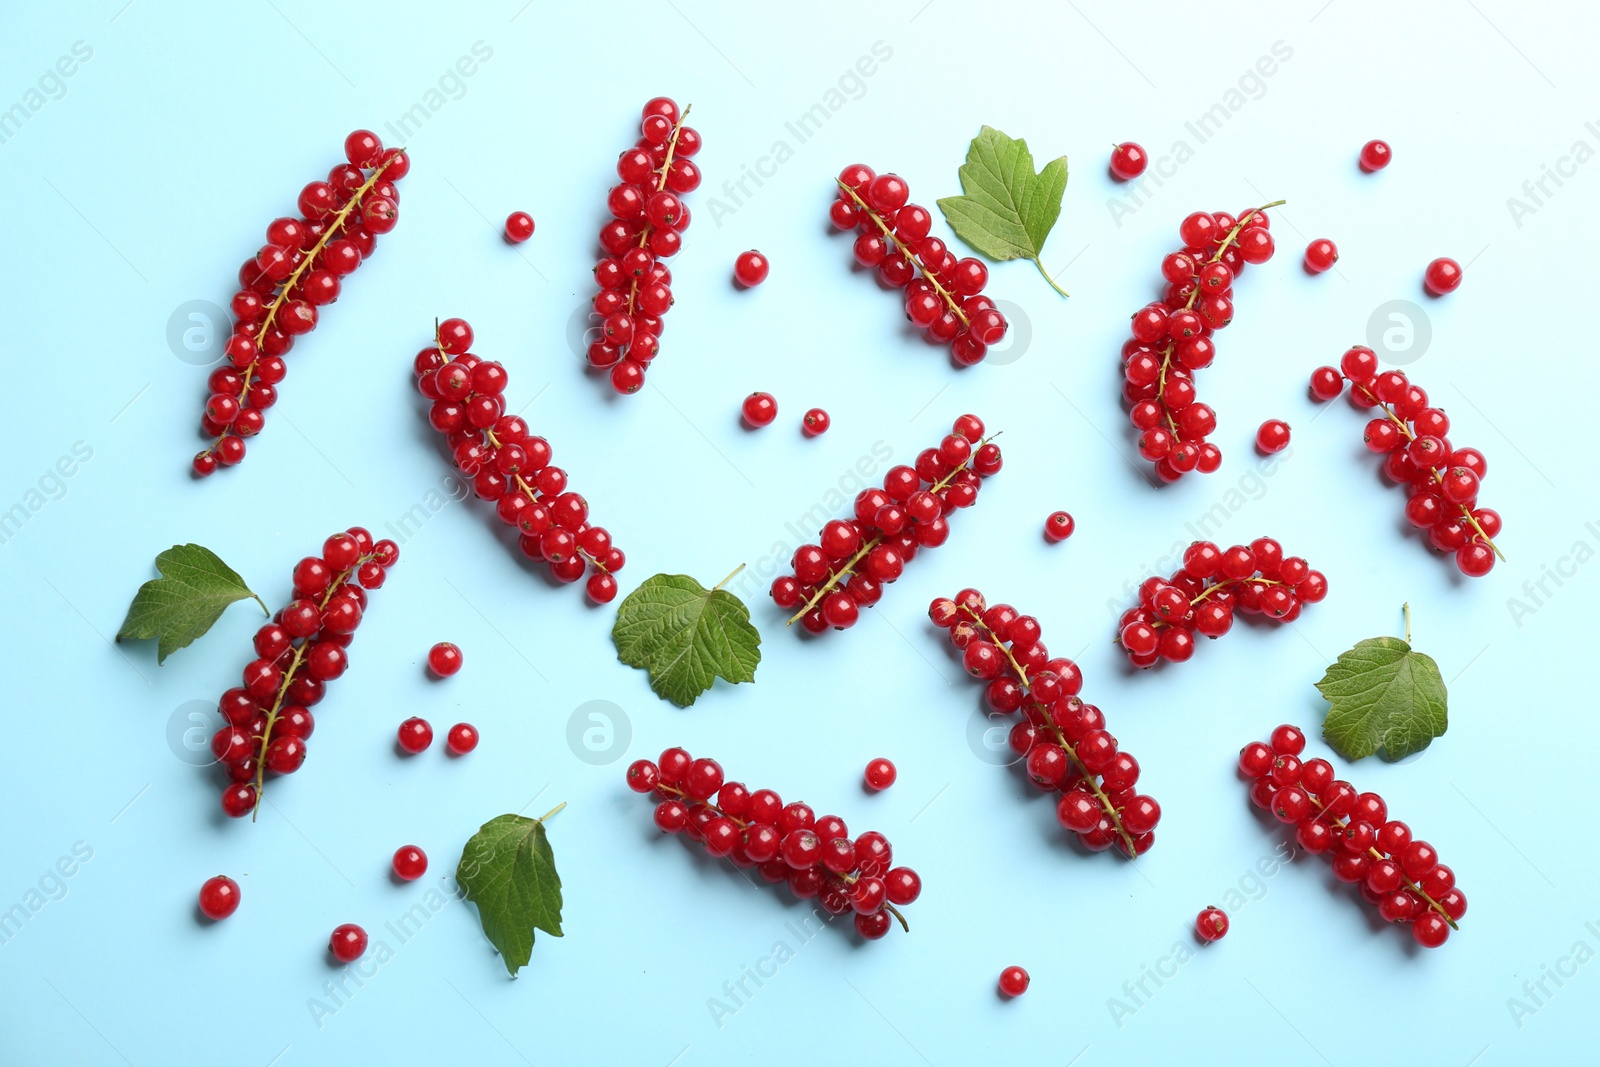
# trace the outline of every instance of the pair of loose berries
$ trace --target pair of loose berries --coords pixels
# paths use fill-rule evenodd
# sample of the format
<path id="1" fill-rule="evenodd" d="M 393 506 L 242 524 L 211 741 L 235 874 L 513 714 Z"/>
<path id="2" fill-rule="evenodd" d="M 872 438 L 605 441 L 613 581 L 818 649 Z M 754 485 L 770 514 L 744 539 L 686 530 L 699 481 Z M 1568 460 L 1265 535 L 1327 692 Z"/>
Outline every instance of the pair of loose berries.
<path id="1" fill-rule="evenodd" d="M 433 729 L 428 721 L 419 717 L 412 717 L 404 721 L 398 729 L 397 740 L 401 749 L 408 754 L 418 754 L 430 747 L 433 739 Z M 466 723 L 458 723 L 451 727 L 447 735 L 447 745 L 451 752 L 457 755 L 464 755 L 474 750 L 479 743 L 479 734 L 475 727 Z"/>

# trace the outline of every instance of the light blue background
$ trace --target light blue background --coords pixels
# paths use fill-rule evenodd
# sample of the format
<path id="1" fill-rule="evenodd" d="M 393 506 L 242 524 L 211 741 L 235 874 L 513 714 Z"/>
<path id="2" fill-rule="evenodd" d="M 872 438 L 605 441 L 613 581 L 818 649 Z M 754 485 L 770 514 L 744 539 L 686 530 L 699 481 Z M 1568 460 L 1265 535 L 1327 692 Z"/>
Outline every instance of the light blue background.
<path id="1" fill-rule="evenodd" d="M 1592 337 L 1598 163 L 1587 161 L 1517 224 L 1506 202 L 1581 142 L 1599 148 L 1593 13 L 1580 5 L 1438 4 L 984 5 L 918 0 L 807 14 L 683 1 L 651 6 L 218 4 L 9 5 L 0 39 L 0 106 L 9 106 L 79 40 L 94 54 L 0 150 L 6 380 L 0 508 L 10 508 L 80 441 L 93 455 L 0 551 L 8 737 L 0 761 L 0 910 L 22 900 L 79 841 L 93 855 L 0 951 L 0 1058 L 9 1063 L 794 1063 L 865 1056 L 884 1063 L 1221 1061 L 1246 1049 L 1299 1062 L 1497 1064 L 1589 1058 L 1600 965 L 1583 966 L 1536 1004 L 1522 986 L 1600 946 L 1593 809 L 1595 564 L 1600 526 L 1593 476 Z M 450 503 L 408 540 L 325 703 L 305 772 L 275 785 L 259 824 L 222 820 L 216 773 L 183 762 L 187 701 L 211 705 L 248 658 L 253 606 L 235 606 L 203 641 L 156 667 L 153 646 L 108 642 L 157 551 L 190 540 L 215 548 L 276 607 L 294 561 L 352 522 L 382 531 L 449 476 L 409 380 L 434 316 L 463 315 L 512 374 L 511 393 L 629 555 L 623 590 L 661 570 L 714 580 L 815 534 L 789 528 L 880 443 L 905 462 L 969 409 L 1004 431 L 1006 469 L 854 631 L 805 641 L 747 584 L 765 640 L 758 680 L 675 710 L 613 658 L 607 610 L 521 566 L 481 503 Z M 1316 730 L 1324 707 L 1311 685 L 1340 649 L 1398 627 L 1404 600 L 1453 697 L 1450 733 L 1410 764 L 1339 767 L 1437 845 L 1472 902 L 1461 933 L 1422 953 L 1308 856 L 1258 877 L 1285 837 L 1249 811 L 1232 754 L 1285 719 Z M 384 134 L 479 42 L 493 52 L 412 135 L 400 225 L 291 357 L 280 400 L 242 467 L 197 484 L 187 473 L 207 373 L 168 349 L 168 322 L 185 301 L 227 302 L 236 266 L 359 125 Z M 831 175 L 855 159 L 904 174 L 920 203 L 956 193 L 956 166 L 981 122 L 1027 137 L 1039 160 L 1068 153 L 1073 175 L 1045 261 L 1074 297 L 1061 301 L 1026 262 L 995 267 L 989 291 L 1017 306 L 1013 345 L 967 372 L 906 332 L 895 299 L 850 269 L 848 241 L 826 227 Z M 1136 864 L 1075 851 L 1019 773 L 977 760 L 966 739 L 980 696 L 930 630 L 924 605 L 969 583 L 1039 616 L 1054 650 L 1079 657 L 1088 686 L 1166 809 L 1156 849 Z M 806 909 L 660 837 L 622 768 L 677 742 L 739 777 L 884 831 L 926 881 L 910 933 L 869 945 L 831 928 L 802 946 L 788 928 Z M 1156 491 L 1131 462 L 1115 353 L 1185 213 L 1278 199 L 1279 258 L 1240 281 L 1237 318 L 1199 388 L 1219 412 L 1223 470 Z M 1306 399 L 1306 372 L 1364 338 L 1373 311 L 1392 298 L 1420 304 L 1433 341 L 1407 368 L 1490 460 L 1484 500 L 1505 515 L 1507 563 L 1470 582 L 1418 544 L 1359 442 L 1363 416 Z M 584 374 L 567 341 L 572 313 L 588 300 L 605 191 L 643 100 L 661 91 L 690 102 L 707 146 L 661 355 L 641 396 L 621 400 Z M 1224 542 L 1270 533 L 1329 573 L 1333 594 L 1290 628 L 1244 625 L 1179 668 L 1131 675 L 1110 643 L 1114 613 L 1217 504 Z M 565 883 L 565 938 L 541 938 L 520 980 L 508 981 L 469 908 L 450 901 L 403 944 L 385 928 L 443 882 L 476 826 L 503 811 L 539 812 L 568 801 L 549 828 Z M 328 930 L 360 921 L 394 953 L 320 1028 Z M 484 743 L 469 759 L 396 758 L 392 732 L 410 714 L 478 724 Z M 1104 172 L 1111 143 L 1132 137 L 1161 157 L 1182 139 L 1194 152 L 1137 206 Z M 786 129 L 880 41 L 893 54 L 804 145 Z M 719 1028 L 707 1004 L 783 940 L 796 954 Z M 1245 895 L 1227 940 L 1174 964 L 1196 911 Z M 241 911 L 217 926 L 196 921 L 194 892 L 219 871 L 244 886 Z M 567 738 L 586 701 L 611 701 L 619 743 L 597 756 Z M 742 205 L 719 189 L 781 140 L 794 155 Z M 1263 476 L 1248 442 L 1273 415 L 1294 425 L 1294 450 Z M 1467 264 L 1465 285 L 1445 301 L 1421 296 L 1422 266 L 1446 253 Z M 754 435 L 736 423 L 740 397 L 759 387 L 780 399 L 779 423 Z M 441 638 L 464 647 L 466 670 L 443 685 L 424 680 L 424 651 Z M 751 293 L 730 286 L 734 255 L 755 245 L 772 257 L 771 280 Z M 395 885 L 388 855 L 412 841 L 433 857 L 426 883 Z M 901 781 L 885 795 L 863 795 L 860 768 L 876 754 L 896 760 Z M 1296 260 L 1317 235 L 1338 241 L 1338 270 L 1310 278 Z M 499 241 L 497 220 L 522 207 L 539 232 L 517 250 Z M 1376 135 L 1396 148 L 1388 171 L 1362 176 L 1354 157 Z M 1077 536 L 1051 548 L 1037 531 L 1058 506 L 1078 516 Z M 1005 1004 L 993 984 L 1011 962 L 1032 971 L 1032 991 Z M 1240 105 L 1204 144 L 1185 125 L 1218 103 Z M 826 437 L 803 440 L 797 420 L 813 404 L 834 415 Z M 1277 41 L 1293 55 L 1228 98 Z M 1150 969 L 1174 975 L 1134 1002 L 1123 989 Z"/>

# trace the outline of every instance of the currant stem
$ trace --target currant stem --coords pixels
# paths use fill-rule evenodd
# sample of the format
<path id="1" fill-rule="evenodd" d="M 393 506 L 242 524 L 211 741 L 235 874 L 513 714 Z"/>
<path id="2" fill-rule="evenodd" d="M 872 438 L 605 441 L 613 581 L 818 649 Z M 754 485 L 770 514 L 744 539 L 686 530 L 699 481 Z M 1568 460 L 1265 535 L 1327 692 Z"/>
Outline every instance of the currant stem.
<path id="1" fill-rule="evenodd" d="M 721 589 L 746 568 L 746 564 L 742 563 L 734 571 L 729 574 L 713 588 L 713 592 Z"/>
<path id="2" fill-rule="evenodd" d="M 867 204 L 852 188 L 836 178 L 836 183 L 848 194 L 858 207 L 872 219 L 885 237 L 895 244 L 902 254 L 915 264 L 923 276 L 940 296 L 949 309 L 963 325 L 969 325 L 969 320 L 959 303 L 942 285 L 920 257 L 888 226 L 881 215 Z"/>
<path id="3" fill-rule="evenodd" d="M 1039 272 L 1056 292 L 1065 298 L 1070 298 L 1070 294 L 1059 286 L 1044 268 L 1041 260 L 1037 257 L 1031 257 Z"/>
<path id="4" fill-rule="evenodd" d="M 686 106 L 672 129 L 663 162 L 656 172 L 658 176 L 655 183 L 655 192 L 664 191 L 668 178 L 668 173 L 681 137 L 683 125 L 692 107 L 691 104 Z M 625 312 L 631 318 L 634 313 L 641 279 L 635 277 L 630 283 Z M 656 228 L 646 219 L 640 233 L 637 248 L 646 248 L 649 238 Z"/>
<path id="5" fill-rule="evenodd" d="M 1096 780 L 1098 776 L 1088 770 L 1079 757 L 1074 746 L 1066 739 L 1064 732 L 1055 721 L 1049 709 L 1036 700 L 1033 705 L 1043 716 L 1058 745 L 1083 772 L 1085 780 L 1124 841 L 1130 858 L 1136 858 L 1137 854 L 1132 837 L 1122 824 L 1118 810 Z M 966 613 L 992 644 L 1005 655 L 1019 681 L 1025 688 L 1029 686 L 1027 671 L 1015 658 L 1009 647 L 997 640 L 995 634 L 982 620 L 981 615 L 963 604 L 960 610 Z"/>
<path id="6" fill-rule="evenodd" d="M 1389 404 L 1381 401 L 1364 385 L 1352 381 L 1352 389 L 1358 389 L 1379 408 L 1384 412 L 1384 416 L 1394 424 L 1405 437 L 1408 443 L 1415 440 L 1416 436 L 1407 421 L 1397 416 Z M 1473 527 L 1479 538 L 1485 542 L 1502 562 L 1506 562 L 1506 557 L 1496 544 L 1485 532 L 1467 505 L 1457 505 L 1463 519 Z M 1442 484 L 1445 475 L 1440 469 L 1434 468 L 1431 472 L 1436 484 Z"/>

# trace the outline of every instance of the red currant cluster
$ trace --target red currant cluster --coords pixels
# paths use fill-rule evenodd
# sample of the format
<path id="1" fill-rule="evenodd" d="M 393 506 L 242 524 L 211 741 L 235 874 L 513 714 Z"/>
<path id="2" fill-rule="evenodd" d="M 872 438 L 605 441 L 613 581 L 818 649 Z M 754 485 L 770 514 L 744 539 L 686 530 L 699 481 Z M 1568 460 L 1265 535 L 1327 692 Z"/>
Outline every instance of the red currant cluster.
<path id="1" fill-rule="evenodd" d="M 871 941 L 883 937 L 890 927 L 890 914 L 908 929 L 897 907 L 910 904 L 920 896 L 921 879 L 911 867 L 891 867 L 893 849 L 885 836 L 872 830 L 851 839 L 845 821 L 834 815 L 815 816 L 812 808 L 801 802 L 786 803 L 771 789 L 750 790 L 742 783 L 725 781 L 722 768 L 714 759 L 693 759 L 683 748 L 668 748 L 657 761 L 637 760 L 627 768 L 627 782 L 634 791 L 662 797 L 654 813 L 655 824 L 665 833 L 682 833 L 703 845 L 709 855 L 728 858 L 740 868 L 755 867 L 769 883 L 785 882 L 797 899 L 817 898 L 832 916 L 854 911 L 856 931 Z"/>
<path id="2" fill-rule="evenodd" d="M 358 129 L 345 138 L 346 163 L 333 167 L 326 181 L 312 181 L 302 189 L 297 203 L 301 217 L 280 217 L 267 226 L 266 243 L 239 271 L 240 290 L 230 300 L 235 327 L 223 350 L 228 361 L 210 373 L 209 396 L 201 423 L 202 433 L 215 440 L 193 458 L 193 471 L 202 476 L 241 462 L 246 452 L 245 440 L 264 428 L 264 412 L 277 401 L 276 387 L 286 374 L 284 358 L 297 337 L 316 328 L 319 308 L 339 298 L 343 279 L 374 253 L 377 236 L 392 231 L 398 220 L 398 193 L 395 183 L 409 171 L 410 159 L 401 149 L 384 149 L 376 134 Z"/>
<path id="3" fill-rule="evenodd" d="M 315 727 L 310 708 L 323 699 L 327 682 L 343 674 L 348 664 L 346 650 L 364 614 L 368 590 L 380 588 L 400 553 L 394 540 L 374 541 L 366 528 L 354 527 L 326 538 L 321 555 L 302 558 L 293 569 L 294 598 L 254 635 L 255 658 L 243 670 L 242 685 L 225 691 L 218 706 L 225 725 L 212 736 L 211 752 L 226 770 L 230 783 L 220 798 L 224 812 L 235 818 L 254 813 L 261 800 L 266 774 L 290 774 L 299 769 L 307 755 L 306 742 Z"/>
<path id="4" fill-rule="evenodd" d="M 613 219 L 602 227 L 598 239 L 607 256 L 594 265 L 594 275 L 600 290 L 593 301 L 594 312 L 601 318 L 600 336 L 588 346 L 586 357 L 591 366 L 610 370 L 610 382 L 617 393 L 633 394 L 643 386 L 646 368 L 658 353 L 663 316 L 673 303 L 671 271 L 663 261 L 680 251 L 683 233 L 690 223 L 690 212 L 681 197 L 701 185 L 701 171 L 692 159 L 703 143 L 696 129 L 683 124 L 690 108 L 679 109 L 672 99 L 658 96 L 644 106 L 639 141 L 620 155 L 616 167 L 620 182 L 609 191 L 607 205 Z"/>
<path id="5" fill-rule="evenodd" d="M 1480 482 L 1487 472 L 1486 458 L 1475 448 L 1455 448 L 1447 436 L 1451 423 L 1444 411 L 1430 405 L 1427 391 L 1413 384 L 1399 371 L 1379 372 L 1377 356 L 1371 349 L 1356 345 L 1343 354 L 1340 370 L 1325 365 L 1314 370 L 1309 387 L 1316 400 L 1328 401 L 1340 395 L 1347 381 L 1351 384 L 1350 401 L 1356 408 L 1381 412 L 1366 425 L 1364 441 L 1368 450 L 1385 457 L 1382 469 L 1389 481 L 1404 486 L 1408 496 L 1404 514 L 1413 526 L 1426 531 L 1429 543 L 1438 551 L 1453 553 L 1460 572 L 1473 577 L 1486 575 L 1503 555 L 1493 541 L 1503 526 L 1498 512 L 1477 505 Z"/>
<path id="6" fill-rule="evenodd" d="M 999 446 L 984 438 L 984 424 L 976 415 L 960 415 L 938 446 L 919 453 L 914 466 L 897 465 L 887 472 L 882 489 L 864 489 L 855 497 L 853 521 L 832 520 L 822 528 L 818 544 L 801 545 L 792 558 L 794 574 L 779 576 L 769 590 L 777 607 L 794 612 L 788 623 L 800 622 L 805 630 L 816 635 L 831 627 L 844 630 L 857 623 L 861 609 L 878 603 L 885 585 L 894 582 L 920 549 L 942 546 L 949 536 L 948 515 L 975 503 L 982 480 L 998 472 L 1003 464 Z"/>
<path id="7" fill-rule="evenodd" d="M 1183 248 L 1164 257 L 1161 269 L 1168 284 L 1163 299 L 1146 305 L 1132 316 L 1131 339 L 1123 344 L 1124 399 L 1130 406 L 1130 421 L 1139 432 L 1138 452 L 1155 465 L 1157 476 L 1169 484 L 1192 470 L 1210 474 L 1221 466 L 1221 449 L 1205 439 L 1217 428 L 1214 409 L 1198 401 L 1193 373 L 1212 364 L 1216 351 L 1213 333 L 1228 326 L 1233 316 L 1232 285 L 1247 263 L 1264 264 L 1275 252 L 1265 208 L 1246 210 L 1238 220 L 1226 212 L 1189 214 L 1179 226 Z"/>
<path id="8" fill-rule="evenodd" d="M 988 683 L 984 698 L 991 709 L 1000 714 L 1021 713 L 1021 719 L 1010 729 L 1009 744 L 1021 757 L 1030 780 L 1042 791 L 1059 791 L 1057 819 L 1091 851 L 1102 851 L 1114 845 L 1131 859 L 1151 848 L 1162 809 L 1154 799 L 1134 791 L 1141 771 L 1137 759 L 1119 748 L 1116 739 L 1106 731 L 1103 712 L 1079 698 L 1083 679 L 1079 668 L 1070 658 L 1050 658 L 1037 618 L 1020 614 L 1007 603 L 988 606 L 982 593 L 969 587 L 952 598 L 937 598 L 928 609 L 933 623 L 949 631 L 950 642 L 960 651 L 967 673 Z"/>
<path id="9" fill-rule="evenodd" d="M 833 224 L 841 230 L 860 229 L 853 248 L 856 261 L 865 268 L 875 268 L 878 278 L 891 288 L 904 289 L 906 317 L 935 343 L 949 343 L 954 361 L 967 367 L 983 360 L 989 347 L 1002 341 L 1009 324 L 990 298 L 981 295 L 989 275 L 983 263 L 971 257 L 957 259 L 940 238 L 929 236 L 933 216 L 924 206 L 908 203 L 909 186 L 895 173 L 877 174 L 863 163 L 846 166 L 837 179 L 838 197 L 829 211 Z"/>
<path id="10" fill-rule="evenodd" d="M 1121 615 L 1118 640 L 1135 666 L 1150 667 L 1163 659 L 1177 663 L 1190 659 L 1196 649 L 1195 632 L 1214 640 L 1230 630 L 1236 612 L 1261 616 L 1277 622 L 1291 622 L 1299 617 L 1303 605 L 1324 600 L 1328 589 L 1327 577 L 1299 557 L 1286 557 L 1280 543 L 1262 536 L 1247 546 L 1237 545 L 1224 549 L 1209 541 L 1195 541 L 1184 551 L 1183 566 L 1168 579 L 1152 576 L 1139 586 L 1140 604 Z"/>
<path id="11" fill-rule="evenodd" d="M 588 524 L 588 502 L 579 494 L 567 490 L 567 472 L 551 464 L 553 452 L 546 439 L 530 434 L 528 424 L 519 416 L 506 414 L 503 394 L 509 378 L 501 363 L 481 360 L 469 352 L 474 336 L 470 324 L 458 317 L 437 324 L 435 344 L 420 351 L 413 362 L 417 390 L 432 402 L 427 419 L 446 438 L 458 469 L 471 480 L 477 497 L 495 503 L 500 520 L 520 532 L 519 547 L 527 558 L 547 563 L 553 576 L 563 582 L 575 582 L 593 568 L 586 585 L 588 596 L 597 603 L 609 603 L 619 590 L 613 574 L 623 568 L 626 559 L 605 528 Z"/>
<path id="12" fill-rule="evenodd" d="M 1409 923 L 1416 942 L 1430 948 L 1442 945 L 1467 910 L 1467 898 L 1456 886 L 1452 869 L 1439 863 L 1437 851 L 1426 841 L 1414 840 L 1407 823 L 1388 819 L 1386 803 L 1377 793 L 1359 792 L 1348 782 L 1336 779 L 1332 765 L 1320 757 L 1301 761 L 1306 739 L 1300 730 L 1287 724 L 1274 729 L 1269 743 L 1253 742 L 1242 748 L 1238 764 L 1242 774 L 1253 779 L 1249 795 L 1253 804 L 1270 812 L 1281 822 L 1295 826 L 1297 843 L 1309 852 L 1330 854 L 1335 876 L 1342 882 L 1359 885 L 1362 896 L 1389 922 Z"/>

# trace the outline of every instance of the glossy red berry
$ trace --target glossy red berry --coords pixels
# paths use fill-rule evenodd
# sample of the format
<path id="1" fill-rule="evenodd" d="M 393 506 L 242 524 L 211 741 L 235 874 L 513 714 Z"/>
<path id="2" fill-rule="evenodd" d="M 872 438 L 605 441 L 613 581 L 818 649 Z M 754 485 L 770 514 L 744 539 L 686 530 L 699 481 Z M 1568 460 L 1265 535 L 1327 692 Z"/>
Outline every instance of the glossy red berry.
<path id="1" fill-rule="evenodd" d="M 1382 140 L 1373 140 L 1366 143 L 1360 151 L 1360 164 L 1363 170 L 1369 172 L 1374 172 L 1382 169 L 1388 165 L 1392 158 L 1392 152 L 1388 143 Z"/>
<path id="2" fill-rule="evenodd" d="M 1463 273 L 1460 263 L 1448 257 L 1440 257 L 1429 263 L 1424 273 L 1424 284 L 1428 292 L 1436 296 L 1446 295 L 1456 290 L 1462 282 Z"/>
<path id="3" fill-rule="evenodd" d="M 428 665 L 433 674 L 439 677 L 449 677 L 459 672 L 464 662 L 463 654 L 457 645 L 449 642 L 439 642 L 430 649 L 428 655 Z"/>
<path id="4" fill-rule="evenodd" d="M 204 916 L 214 921 L 219 921 L 232 915 L 238 908 L 240 901 L 240 887 L 236 881 L 226 876 L 219 875 L 208 879 L 203 884 L 199 893 L 198 902 L 200 910 Z"/>
<path id="5" fill-rule="evenodd" d="M 433 738 L 433 731 L 431 726 L 426 720 L 419 717 L 413 717 L 404 721 L 399 727 L 397 737 L 398 743 L 402 750 L 410 754 L 416 754 L 425 750 L 431 745 Z"/>
<path id="6" fill-rule="evenodd" d="M 365 930 L 359 925 L 348 923 L 337 926 L 330 937 L 329 951 L 340 963 L 352 963 L 363 955 L 368 945 L 368 936 Z"/>
<path id="7" fill-rule="evenodd" d="M 464 755 L 473 751 L 479 743 L 479 734 L 475 727 L 466 723 L 458 723 L 451 727 L 447 737 L 447 743 L 451 752 L 456 755 Z"/>
<path id="8" fill-rule="evenodd" d="M 1312 273 L 1322 273 L 1331 268 L 1339 258 L 1337 248 L 1333 242 L 1325 238 L 1312 240 L 1306 250 L 1304 257 L 1305 268 Z"/>
<path id="9" fill-rule="evenodd" d="M 1229 931 L 1229 921 L 1225 912 L 1215 906 L 1210 906 L 1200 912 L 1196 920 L 1196 934 L 1205 941 L 1212 942 L 1219 940 Z"/>
<path id="10" fill-rule="evenodd" d="M 776 417 L 778 408 L 775 398 L 769 393 L 758 391 L 747 396 L 742 405 L 742 416 L 747 425 L 753 428 L 760 428 L 771 424 Z"/>
<path id="11" fill-rule="evenodd" d="M 427 872 L 428 860 L 424 851 L 415 845 L 405 845 L 395 851 L 392 860 L 392 868 L 397 877 L 405 881 L 414 881 Z"/>
<path id="12" fill-rule="evenodd" d="M 1148 155 L 1139 143 L 1128 141 L 1115 146 L 1110 159 L 1110 170 L 1117 179 L 1125 181 L 1136 178 L 1143 174 L 1148 164 Z"/>
<path id="13" fill-rule="evenodd" d="M 763 254 L 755 250 L 749 250 L 739 255 L 736 260 L 734 271 L 736 280 L 745 287 L 753 287 L 759 285 L 767 278 L 769 271 L 769 262 Z"/>
<path id="14" fill-rule="evenodd" d="M 1256 438 L 1256 446 L 1263 454 L 1272 454 L 1280 452 L 1290 443 L 1290 429 L 1287 423 L 1276 419 L 1271 419 L 1262 423 L 1258 430 Z"/>
<path id="15" fill-rule="evenodd" d="M 897 777 L 897 771 L 895 766 L 889 759 L 879 757 L 872 760 L 867 764 L 864 775 L 864 779 L 867 786 L 874 791 L 884 790 L 893 785 Z"/>
<path id="16" fill-rule="evenodd" d="M 812 408 L 805 413 L 802 424 L 803 432 L 808 436 L 817 436 L 826 432 L 831 424 L 831 418 L 826 410 L 819 408 Z"/>
<path id="17" fill-rule="evenodd" d="M 1009 966 L 1002 971 L 998 983 L 1000 992 L 1007 997 L 1018 997 L 1027 991 L 1030 983 L 1030 977 L 1027 971 L 1019 966 Z"/>
<path id="18" fill-rule="evenodd" d="M 508 242 L 515 244 L 519 244 L 528 240 L 533 234 L 535 230 L 535 223 L 531 215 L 522 211 L 514 211 L 506 218 L 504 229 L 505 237 Z"/>
<path id="19" fill-rule="evenodd" d="M 1075 522 L 1070 513 L 1063 511 L 1057 511 L 1052 513 L 1047 517 L 1044 528 L 1044 536 L 1049 543 L 1057 543 L 1070 537 L 1075 529 Z"/>

